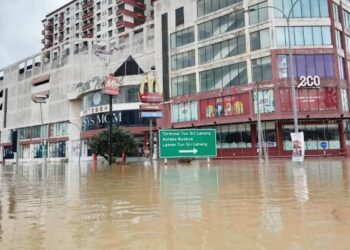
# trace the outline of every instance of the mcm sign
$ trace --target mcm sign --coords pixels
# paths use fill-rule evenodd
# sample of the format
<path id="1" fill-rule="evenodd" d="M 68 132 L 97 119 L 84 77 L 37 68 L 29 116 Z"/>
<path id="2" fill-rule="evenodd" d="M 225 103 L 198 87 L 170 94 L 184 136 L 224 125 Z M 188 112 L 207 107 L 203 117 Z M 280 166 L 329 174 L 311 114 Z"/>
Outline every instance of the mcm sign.
<path id="1" fill-rule="evenodd" d="M 119 95 L 119 89 L 120 85 L 119 80 L 118 78 L 113 76 L 114 75 L 110 75 L 105 78 L 105 84 L 104 88 L 103 93 L 107 95 L 115 95 L 113 96 Z"/>

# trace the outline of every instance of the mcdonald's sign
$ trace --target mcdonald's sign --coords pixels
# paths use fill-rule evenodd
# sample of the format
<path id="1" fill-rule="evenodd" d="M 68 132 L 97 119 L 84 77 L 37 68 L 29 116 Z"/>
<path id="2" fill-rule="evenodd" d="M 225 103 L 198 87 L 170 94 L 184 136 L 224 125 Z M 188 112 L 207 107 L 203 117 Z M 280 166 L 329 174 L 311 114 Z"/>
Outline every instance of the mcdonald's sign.
<path id="1" fill-rule="evenodd" d="M 145 103 L 161 103 L 163 98 L 162 93 L 161 93 L 159 84 L 156 78 L 152 77 L 146 77 L 142 83 L 141 82 L 139 96 L 140 102 Z"/>
<path id="2" fill-rule="evenodd" d="M 104 94 L 109 95 L 115 95 L 113 96 L 119 95 L 119 88 L 120 84 L 119 83 L 119 79 L 113 76 L 114 75 L 110 75 L 105 77 L 105 83 L 103 91 Z"/>

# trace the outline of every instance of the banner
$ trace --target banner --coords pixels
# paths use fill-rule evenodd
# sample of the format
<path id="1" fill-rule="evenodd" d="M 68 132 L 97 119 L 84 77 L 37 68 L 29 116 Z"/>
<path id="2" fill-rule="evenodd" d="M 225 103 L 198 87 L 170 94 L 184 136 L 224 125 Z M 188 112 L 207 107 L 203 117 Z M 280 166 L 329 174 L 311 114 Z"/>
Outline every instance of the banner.
<path id="1" fill-rule="evenodd" d="M 292 161 L 295 162 L 302 162 L 304 161 L 305 147 L 304 136 L 303 132 L 300 132 L 296 133 L 291 133 L 291 137 L 293 148 L 292 157 Z"/>
<path id="2" fill-rule="evenodd" d="M 105 83 L 103 93 L 107 95 L 112 95 L 114 96 L 119 95 L 119 79 L 110 75 L 111 76 L 106 76 L 105 81 Z"/>

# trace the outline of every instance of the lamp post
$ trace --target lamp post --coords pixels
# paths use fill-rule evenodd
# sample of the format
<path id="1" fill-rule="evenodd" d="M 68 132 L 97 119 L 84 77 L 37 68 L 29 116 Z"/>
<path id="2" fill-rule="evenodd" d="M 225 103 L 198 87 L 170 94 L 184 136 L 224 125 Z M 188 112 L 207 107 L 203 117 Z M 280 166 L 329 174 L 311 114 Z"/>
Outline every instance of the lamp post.
<path id="1" fill-rule="evenodd" d="M 291 40 L 290 27 L 290 20 L 293 9 L 300 0 L 296 0 L 292 5 L 287 15 L 285 13 L 283 10 L 277 7 L 273 6 L 264 6 L 258 9 L 254 8 L 248 8 L 248 12 L 253 12 L 262 9 L 267 8 L 271 8 L 278 11 L 282 14 L 283 18 L 285 18 L 287 22 L 288 36 L 288 42 L 289 60 L 291 76 L 290 75 L 291 83 L 292 102 L 293 108 L 293 113 L 294 125 L 295 133 L 298 133 L 299 130 L 298 125 L 297 109 L 296 100 L 295 82 L 294 75 L 294 68 L 293 57 Z"/>
<path id="2" fill-rule="evenodd" d="M 46 95 L 36 95 L 32 97 L 32 101 L 35 103 L 39 103 L 40 105 L 40 109 L 41 125 L 42 125 L 41 128 L 42 130 L 44 126 L 43 122 L 42 107 L 42 103 L 46 103 L 46 99 L 49 97 Z M 43 134 L 42 137 L 42 145 L 43 149 L 42 150 L 44 158 L 44 163 L 46 167 L 47 162 L 46 160 L 46 156 L 45 139 Z"/>
<path id="3" fill-rule="evenodd" d="M 82 150 L 82 143 L 81 134 L 82 130 L 81 127 L 74 123 L 70 121 L 66 122 L 76 127 L 76 129 L 77 127 L 80 133 L 79 136 L 79 154 L 78 163 L 80 167 L 80 163 L 82 152 L 81 154 Z"/>

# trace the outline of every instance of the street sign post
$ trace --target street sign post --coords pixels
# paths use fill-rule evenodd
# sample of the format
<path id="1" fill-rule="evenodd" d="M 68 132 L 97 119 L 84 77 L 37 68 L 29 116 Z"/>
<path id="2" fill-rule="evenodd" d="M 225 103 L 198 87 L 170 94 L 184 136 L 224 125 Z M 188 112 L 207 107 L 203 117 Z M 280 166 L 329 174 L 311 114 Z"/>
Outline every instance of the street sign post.
<path id="1" fill-rule="evenodd" d="M 186 158 L 213 157 L 217 156 L 216 139 L 216 129 L 160 129 L 159 132 L 159 150 L 160 158 Z"/>

